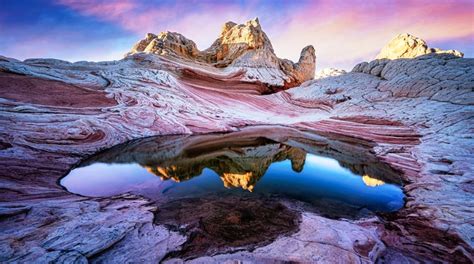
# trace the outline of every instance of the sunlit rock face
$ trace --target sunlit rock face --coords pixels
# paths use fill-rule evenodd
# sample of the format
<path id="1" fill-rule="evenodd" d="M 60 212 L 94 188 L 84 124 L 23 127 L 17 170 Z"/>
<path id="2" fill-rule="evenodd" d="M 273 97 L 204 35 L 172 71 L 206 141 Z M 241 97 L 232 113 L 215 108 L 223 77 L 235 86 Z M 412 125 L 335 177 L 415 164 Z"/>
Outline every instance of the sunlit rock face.
<path id="1" fill-rule="evenodd" d="M 414 58 L 419 56 L 433 53 L 442 54 L 451 54 L 458 57 L 463 57 L 463 53 L 459 51 L 455 50 L 443 50 L 436 48 L 429 48 L 425 41 L 415 36 L 406 33 L 404 34 L 400 34 L 394 37 L 380 52 L 376 57 L 376 59 L 390 59 L 390 60 L 402 58 Z"/>
<path id="2" fill-rule="evenodd" d="M 376 59 L 370 62 L 362 62 L 354 66 L 351 72 L 361 72 L 384 78 L 385 73 L 389 67 L 385 67 L 389 64 L 393 67 L 392 61 L 398 62 L 402 62 L 408 59 L 420 59 L 427 60 L 432 59 L 436 61 L 440 58 L 444 58 L 448 59 L 453 58 L 461 58 L 465 55 L 461 52 L 456 50 L 443 50 L 436 48 L 430 48 L 424 40 L 409 34 L 399 34 L 394 38 L 384 47 L 382 49 L 376 57 Z M 406 69 L 406 65 L 397 65 L 396 68 L 401 66 Z"/>
<path id="3" fill-rule="evenodd" d="M 296 63 L 286 59 L 279 59 L 275 54 L 271 43 L 264 31 L 262 29 L 258 17 L 243 24 L 237 24 L 233 22 L 228 22 L 223 25 L 222 30 L 219 36 L 210 47 L 203 51 L 199 51 L 193 41 L 176 32 L 163 32 L 157 35 L 148 32 L 145 38 L 139 41 L 126 56 L 141 52 L 179 59 L 191 60 L 193 62 L 204 63 L 220 68 L 230 67 L 229 69 L 235 68 L 244 69 L 249 72 L 245 80 L 249 81 L 260 79 L 265 82 L 268 75 L 277 75 L 280 81 L 273 84 L 284 89 L 292 87 L 314 78 L 315 72 L 316 57 L 314 48 L 310 46 L 305 47 L 301 52 L 299 61 Z"/>
<path id="4" fill-rule="evenodd" d="M 166 55 L 193 59 L 204 62 L 218 64 L 215 66 L 225 67 L 245 52 L 251 50 L 267 50 L 273 53 L 273 48 L 268 38 L 261 28 L 258 19 L 248 21 L 244 24 L 237 24 L 233 22 L 228 22 L 223 25 L 220 35 L 209 48 L 201 52 L 197 49 L 196 44 L 179 33 L 173 32 L 163 32 L 157 35 L 150 33 L 146 35 L 145 39 L 139 41 L 131 50 L 128 55 L 139 52 L 153 53 L 159 55 Z"/>
<path id="5" fill-rule="evenodd" d="M 204 52 L 207 61 L 214 63 L 218 63 L 218 65 L 222 67 L 228 65 L 237 58 L 241 56 L 245 52 L 251 50 L 266 50 L 273 53 L 273 48 L 267 36 L 262 29 L 258 19 L 254 19 L 240 25 L 233 22 L 229 22 L 225 23 L 218 39 L 207 49 Z"/>
<path id="6" fill-rule="evenodd" d="M 143 40 L 138 43 L 132 50 L 138 51 L 142 51 L 148 53 L 153 53 L 161 55 L 170 55 L 181 56 L 187 58 L 193 58 L 198 55 L 198 51 L 195 43 L 187 38 L 180 34 L 175 32 L 161 32 L 158 36 L 148 33 L 144 41 L 146 45 L 145 49 L 140 50 L 141 46 Z"/>

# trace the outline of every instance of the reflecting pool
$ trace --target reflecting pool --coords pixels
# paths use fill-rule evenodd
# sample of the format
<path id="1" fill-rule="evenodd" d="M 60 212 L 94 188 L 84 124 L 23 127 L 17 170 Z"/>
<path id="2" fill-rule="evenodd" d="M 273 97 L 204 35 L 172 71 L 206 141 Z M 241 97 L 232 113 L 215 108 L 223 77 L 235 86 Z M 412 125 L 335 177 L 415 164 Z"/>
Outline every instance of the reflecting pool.
<path id="1" fill-rule="evenodd" d="M 394 171 L 370 155 L 366 147 L 338 142 L 337 140 L 314 136 L 310 139 L 262 135 L 243 135 L 221 134 L 200 136 L 147 138 L 118 146 L 100 153 L 84 161 L 60 180 L 60 184 L 70 192 L 90 197 L 104 197 L 126 193 L 138 194 L 162 203 L 188 198 L 237 197 L 248 197 L 255 199 L 276 197 L 304 203 L 322 209 L 331 207 L 333 211 L 364 210 L 375 212 L 393 212 L 404 206 L 404 195 Z"/>

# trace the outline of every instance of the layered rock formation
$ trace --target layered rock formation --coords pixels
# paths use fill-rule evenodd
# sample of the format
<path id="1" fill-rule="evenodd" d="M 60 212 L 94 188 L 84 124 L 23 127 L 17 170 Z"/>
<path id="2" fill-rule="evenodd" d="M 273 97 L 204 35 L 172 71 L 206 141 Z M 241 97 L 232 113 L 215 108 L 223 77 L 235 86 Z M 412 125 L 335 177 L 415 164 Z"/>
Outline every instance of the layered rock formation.
<path id="1" fill-rule="evenodd" d="M 220 35 L 209 48 L 203 51 L 198 50 L 196 44 L 179 33 L 173 32 L 163 32 L 157 35 L 148 33 L 144 39 L 139 41 L 126 56 L 129 56 L 139 52 L 150 53 L 169 57 L 190 60 L 193 62 L 205 63 L 220 68 L 241 68 L 245 69 L 247 81 L 253 81 L 257 80 L 275 86 L 272 91 L 275 89 L 284 89 L 292 87 L 314 78 L 316 57 L 314 48 L 310 46 L 305 47 L 302 51 L 299 61 L 295 63 L 285 59 L 279 59 L 275 54 L 270 41 L 262 29 L 258 19 L 258 17 L 243 24 L 237 24 L 233 22 L 228 22 L 223 25 Z M 273 79 L 267 77 L 272 75 L 275 75 Z"/>
<path id="2" fill-rule="evenodd" d="M 159 208 L 143 198 L 135 195 L 124 195 L 107 198 L 87 198 L 68 193 L 57 184 L 57 180 L 84 157 L 102 149 L 136 138 L 154 135 L 188 134 L 238 130 L 253 125 L 281 125 L 306 131 L 294 132 L 296 138 L 330 136 L 353 147 L 346 151 L 357 154 L 359 144 L 369 147 L 375 156 L 401 172 L 407 199 L 406 206 L 394 215 L 383 215 L 359 221 L 329 219 L 310 211 L 301 212 L 298 231 L 282 235 L 265 245 L 257 245 L 252 249 L 238 248 L 233 252 L 219 250 L 187 261 L 198 263 L 221 262 L 235 260 L 260 262 L 269 261 L 334 262 L 407 262 L 412 261 L 469 263 L 473 261 L 473 246 L 474 229 L 472 224 L 474 192 L 473 182 L 474 160 L 473 140 L 474 114 L 474 60 L 436 52 L 414 58 L 398 58 L 376 66 L 357 66 L 353 72 L 306 82 L 301 86 L 268 95 L 260 95 L 302 81 L 284 67 L 296 69 L 298 65 L 276 59 L 268 46 L 248 50 L 236 57 L 242 47 L 230 43 L 215 45 L 222 48 L 219 54 L 211 52 L 217 61 L 198 59 L 204 52 L 193 55 L 193 46 L 176 35 L 161 37 L 166 51 L 174 50 L 165 56 L 141 52 L 133 54 L 120 61 L 95 63 L 87 62 L 72 63 L 56 60 L 38 59 L 21 61 L 0 57 L 0 168 L 1 189 L 0 196 L 0 262 L 97 261 L 160 261 L 189 240 L 177 230 L 154 221 L 154 214 Z M 248 26 L 228 25 L 226 38 L 232 39 L 234 29 L 256 32 L 258 28 L 251 22 Z M 313 50 L 309 47 L 300 61 L 311 63 Z M 339 148 L 345 144 L 334 143 L 327 151 Z M 182 262 L 179 254 L 167 260 Z M 258 133 L 268 133 L 275 128 L 265 128 Z M 64 88 L 75 98 L 63 96 Z M 225 67 L 217 69 L 218 57 Z M 401 54 L 397 50 L 384 54 Z M 224 58 L 233 58 L 229 65 Z"/>

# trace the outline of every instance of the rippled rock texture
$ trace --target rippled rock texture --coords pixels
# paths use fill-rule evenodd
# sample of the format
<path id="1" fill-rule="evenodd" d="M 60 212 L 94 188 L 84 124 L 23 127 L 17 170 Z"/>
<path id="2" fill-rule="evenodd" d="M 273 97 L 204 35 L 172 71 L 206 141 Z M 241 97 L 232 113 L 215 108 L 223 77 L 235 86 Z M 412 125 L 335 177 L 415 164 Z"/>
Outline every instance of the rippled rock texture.
<path id="1" fill-rule="evenodd" d="M 433 261 L 468 263 L 473 262 L 474 168 L 473 130 L 474 124 L 474 60 L 436 52 L 414 58 L 386 59 L 357 66 L 351 73 L 329 74 L 320 79 L 307 81 L 297 87 L 273 93 L 299 84 L 312 76 L 297 68 L 314 67 L 312 47 L 305 49 L 298 64 L 275 59 L 265 35 L 260 34 L 254 20 L 248 25 L 227 24 L 205 63 L 196 59 L 192 43 L 175 34 L 164 36 L 146 36 L 153 41 L 171 43 L 166 49 L 175 51 L 178 57 L 141 51 L 114 62 L 68 62 L 50 59 L 33 59 L 22 61 L 0 57 L 0 222 L 0 262 L 140 261 L 149 262 L 161 261 L 207 263 L 235 260 L 258 262 L 287 261 L 318 262 Z M 232 131 L 255 125 L 278 125 L 337 138 L 341 142 L 368 147 L 376 157 L 402 172 L 407 198 L 407 206 L 394 215 L 355 220 L 327 218 L 305 209 L 285 209 L 299 212 L 297 222 L 278 219 L 288 227 L 288 232 L 275 235 L 271 228 L 267 231 L 272 241 L 231 252 L 218 250 L 212 253 L 185 247 L 194 244 L 181 229 L 168 226 L 155 217 L 157 206 L 137 195 L 122 195 L 109 198 L 87 198 L 68 193 L 56 183 L 74 164 L 92 153 L 131 139 L 153 135 L 186 134 Z M 249 30 L 247 47 L 233 46 L 234 31 Z M 267 133 L 274 128 L 263 126 L 257 133 Z M 249 43 L 261 45 L 263 49 L 253 49 Z M 139 44 L 133 49 L 140 51 L 145 44 Z M 181 250 L 186 257 L 182 258 L 176 252 Z M 237 215 L 228 221 L 238 221 Z"/>
<path id="2" fill-rule="evenodd" d="M 145 38 L 139 41 L 126 56 L 138 53 L 150 53 L 172 58 L 184 59 L 193 62 L 203 63 L 208 66 L 223 68 L 232 71 L 244 69 L 245 80 L 253 82 L 258 81 L 267 84 L 265 93 L 271 92 L 295 86 L 314 78 L 316 58 L 314 49 L 311 45 L 306 47 L 301 51 L 300 60 L 296 63 L 286 59 L 279 59 L 275 54 L 271 43 L 260 24 L 258 17 L 243 24 L 237 24 L 233 22 L 228 22 L 223 25 L 220 35 L 209 48 L 200 52 L 193 41 L 176 32 L 163 32 L 157 35 L 148 32 Z"/>

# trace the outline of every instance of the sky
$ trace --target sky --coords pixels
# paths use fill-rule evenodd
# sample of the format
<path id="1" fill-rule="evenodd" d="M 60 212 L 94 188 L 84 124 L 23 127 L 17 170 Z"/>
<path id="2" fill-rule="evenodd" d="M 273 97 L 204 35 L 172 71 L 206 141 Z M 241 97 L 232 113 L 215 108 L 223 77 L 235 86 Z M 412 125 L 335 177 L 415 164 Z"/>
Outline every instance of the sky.
<path id="1" fill-rule="evenodd" d="M 91 60 L 89 61 L 120 60 L 126 52 L 149 32 L 176 31 L 195 41 L 199 49 L 204 50 L 217 38 L 224 23 L 230 20 L 239 23 L 258 17 L 263 29 L 269 37 L 278 57 L 297 61 L 302 48 L 310 44 L 316 48 L 317 70 L 332 67 L 349 70 L 358 62 L 372 60 L 384 45 L 397 34 L 408 33 L 426 40 L 429 46 L 445 49 L 456 49 L 465 53 L 465 57 L 474 57 L 474 0 L 371 0 L 315 0 L 311 1 L 299 0 L 288 1 L 276 0 L 263 1 L 247 0 L 189 0 L 185 1 L 149 0 L 0 0 L 0 55 L 19 59 L 34 58 L 54 58 L 72 61 Z"/>

